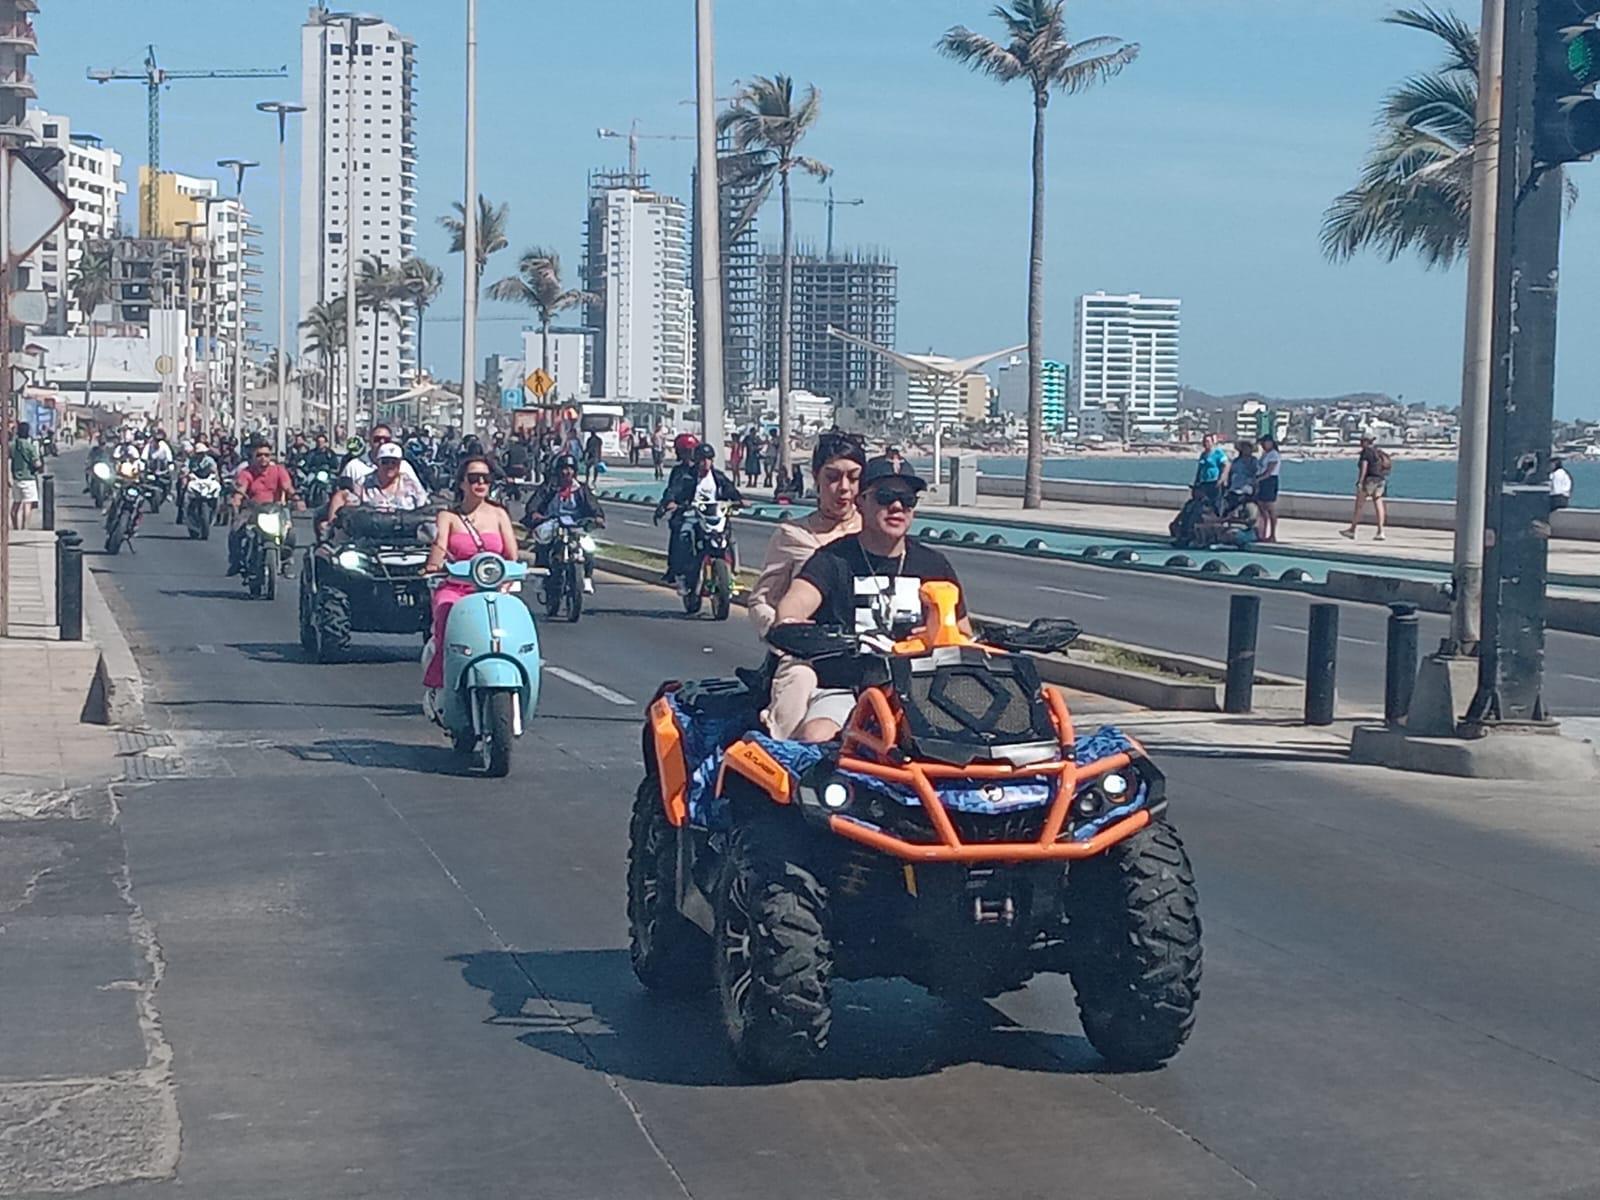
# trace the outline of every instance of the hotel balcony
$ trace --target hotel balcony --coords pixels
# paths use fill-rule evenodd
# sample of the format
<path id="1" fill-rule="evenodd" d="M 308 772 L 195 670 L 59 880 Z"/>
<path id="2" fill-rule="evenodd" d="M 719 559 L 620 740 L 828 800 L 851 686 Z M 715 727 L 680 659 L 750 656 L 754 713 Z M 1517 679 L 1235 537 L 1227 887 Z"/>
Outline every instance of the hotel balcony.
<path id="1" fill-rule="evenodd" d="M 36 32 L 31 22 L 23 20 L 0 26 L 0 45 L 20 47 L 30 54 L 36 54 L 38 49 Z"/>
<path id="2" fill-rule="evenodd" d="M 0 91 L 12 92 L 27 98 L 36 98 L 37 94 L 34 77 L 30 72 L 18 71 L 0 73 Z"/>

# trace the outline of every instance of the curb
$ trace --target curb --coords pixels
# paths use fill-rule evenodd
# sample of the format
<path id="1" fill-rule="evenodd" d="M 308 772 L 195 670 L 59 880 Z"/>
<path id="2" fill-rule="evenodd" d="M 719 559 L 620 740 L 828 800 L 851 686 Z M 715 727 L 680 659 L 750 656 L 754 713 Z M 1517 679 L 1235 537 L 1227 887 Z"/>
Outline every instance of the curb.
<path id="1" fill-rule="evenodd" d="M 1476 739 L 1426 737 L 1381 725 L 1365 725 L 1354 728 L 1350 745 L 1350 762 L 1424 773 L 1476 779 L 1564 782 L 1600 779 L 1600 759 L 1592 742 L 1550 733 L 1496 733 Z"/>
<path id="2" fill-rule="evenodd" d="M 85 618 L 100 654 L 83 712 L 83 720 L 90 723 L 133 728 L 143 727 L 145 721 L 144 682 L 131 648 L 107 602 L 93 571 L 85 569 L 83 595 Z"/>

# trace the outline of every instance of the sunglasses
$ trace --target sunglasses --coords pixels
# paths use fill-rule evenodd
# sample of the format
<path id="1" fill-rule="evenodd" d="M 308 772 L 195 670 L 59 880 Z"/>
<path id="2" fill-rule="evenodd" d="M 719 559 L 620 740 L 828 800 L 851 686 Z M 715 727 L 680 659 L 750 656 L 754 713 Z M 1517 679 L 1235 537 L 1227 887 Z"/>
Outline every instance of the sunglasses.
<path id="1" fill-rule="evenodd" d="M 910 492 L 901 488 L 891 487 L 881 487 L 873 490 L 871 494 L 878 505 L 886 508 L 898 503 L 908 510 L 914 509 L 919 501 L 919 496 L 914 492 Z"/>
<path id="2" fill-rule="evenodd" d="M 486 485 L 491 482 L 491 475 L 487 473 L 474 472 L 466 474 L 465 479 L 468 484 L 476 485 L 481 484 Z"/>

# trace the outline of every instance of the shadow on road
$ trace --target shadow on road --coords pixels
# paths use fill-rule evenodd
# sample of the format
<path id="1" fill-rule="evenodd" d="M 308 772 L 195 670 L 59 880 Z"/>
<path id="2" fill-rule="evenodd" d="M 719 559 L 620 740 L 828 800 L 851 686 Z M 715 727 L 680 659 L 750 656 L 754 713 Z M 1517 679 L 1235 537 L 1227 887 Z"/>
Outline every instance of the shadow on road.
<path id="1" fill-rule="evenodd" d="M 655 609 L 615 608 L 599 606 L 585 607 L 585 614 L 592 616 L 610 616 L 691 623 L 696 620 L 711 620 L 707 615 L 691 616 L 682 611 L 681 606 L 673 609 Z"/>
<path id="2" fill-rule="evenodd" d="M 516 1040 L 529 1048 L 626 1079 L 690 1086 L 742 1087 L 757 1083 L 733 1064 L 724 1042 L 714 996 L 684 1000 L 652 996 L 635 980 L 625 949 L 540 952 L 486 951 L 452 956 L 468 985 L 487 993 L 491 1011 L 483 1023 L 521 1031 Z M 835 984 L 831 1045 L 811 1078 L 838 1080 L 909 1078 L 935 1074 L 952 1065 L 975 1063 L 1048 1073 L 1106 1072 L 1106 1066 L 1083 1038 L 1024 1029 L 987 1003 L 948 1004 L 900 980 Z"/>
<path id="3" fill-rule="evenodd" d="M 409 647 L 355 643 L 339 654 L 336 662 L 328 665 L 418 663 L 418 651 Z M 298 642 L 276 642 L 264 643 L 246 642 L 226 644 L 256 662 L 300 665 L 315 664 L 314 657 L 303 649 Z M 418 688 L 420 692 L 420 673 Z"/>
<path id="4" fill-rule="evenodd" d="M 159 594 L 167 596 L 181 596 L 204 599 L 215 599 L 257 602 L 243 589 L 242 584 L 231 588 L 215 589 L 194 588 L 190 589 L 161 589 Z"/>
<path id="5" fill-rule="evenodd" d="M 371 738 L 331 738 L 304 745 L 280 744 L 277 748 L 306 763 L 344 763 L 362 768 L 399 770 L 436 776 L 466 777 L 470 774 L 468 759 L 442 744 L 403 743 Z M 416 715 L 417 706 L 409 706 L 403 712 L 397 711 L 389 715 Z"/>

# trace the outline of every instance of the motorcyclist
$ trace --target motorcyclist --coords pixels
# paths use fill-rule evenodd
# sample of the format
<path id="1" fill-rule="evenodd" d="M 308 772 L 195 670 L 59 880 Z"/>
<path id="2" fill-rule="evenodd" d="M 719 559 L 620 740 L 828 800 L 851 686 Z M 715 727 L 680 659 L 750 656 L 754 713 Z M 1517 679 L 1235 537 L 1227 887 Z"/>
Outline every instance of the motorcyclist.
<path id="1" fill-rule="evenodd" d="M 685 478 L 693 478 L 695 470 L 694 453 L 699 445 L 699 439 L 691 433 L 681 433 L 674 438 L 673 447 L 676 459 L 668 474 L 661 499 L 656 508 L 653 519 L 658 522 L 663 514 L 668 513 L 669 501 L 675 490 Z M 660 581 L 665 584 L 672 584 L 679 574 L 676 547 L 684 517 L 681 510 L 674 510 L 669 520 L 668 566 Z"/>
<path id="2" fill-rule="evenodd" d="M 358 505 L 385 512 L 411 511 L 424 506 L 429 502 L 428 494 L 415 477 L 406 473 L 404 453 L 399 443 L 389 442 L 378 447 L 374 454 L 375 468 L 352 486 L 340 489 L 333 494 L 328 507 L 327 522 L 331 523 L 343 508 Z"/>
<path id="3" fill-rule="evenodd" d="M 146 476 L 154 486 L 165 492 L 172 482 L 175 459 L 171 445 L 167 440 L 164 431 L 158 427 L 145 443 L 142 453 L 145 464 Z"/>
<path id="4" fill-rule="evenodd" d="M 244 538 L 250 521 L 260 509 L 268 506 L 297 504 L 297 496 L 288 469 L 273 461 L 271 444 L 260 442 L 253 448 L 250 462 L 238 469 L 237 489 L 229 501 L 235 512 L 228 543 L 229 561 L 227 575 L 236 576 L 243 570 L 242 557 Z M 292 576 L 292 554 L 283 556 L 280 572 L 286 577 Z M 291 552 L 294 547 L 294 526 L 290 521 L 285 533 L 285 545 Z"/>
<path id="5" fill-rule="evenodd" d="M 304 480 L 305 476 L 305 461 L 310 451 L 310 446 L 303 431 L 297 431 L 293 436 L 292 442 L 285 455 L 285 461 L 297 479 Z"/>
<path id="6" fill-rule="evenodd" d="M 339 456 L 330 448 L 327 435 L 320 433 L 316 435 L 314 444 L 304 455 L 301 465 L 301 472 L 307 476 L 313 475 L 320 470 L 326 470 L 332 480 L 339 467 Z"/>
<path id="7" fill-rule="evenodd" d="M 735 504 L 745 503 L 742 495 L 729 477 L 714 467 L 715 447 L 695 441 L 690 465 L 685 470 L 682 464 L 675 466 L 662 499 L 654 513 L 657 521 L 663 513 L 671 513 L 667 582 L 681 584 L 694 554 L 694 536 L 684 518 L 697 502 L 714 500 Z"/>
<path id="8" fill-rule="evenodd" d="M 555 460 L 552 478 L 541 486 L 529 500 L 524 512 L 523 522 L 539 548 L 538 553 L 542 562 L 545 548 L 553 538 L 559 521 L 564 517 L 578 522 L 591 520 L 603 528 L 605 521 L 604 512 L 587 485 L 578 480 L 578 461 L 569 455 L 561 455 Z M 592 579 L 595 550 L 591 539 L 585 537 L 582 541 L 584 560 L 583 589 L 586 595 L 594 592 Z"/>
<path id="9" fill-rule="evenodd" d="M 960 583 L 952 565 L 942 554 L 908 537 L 912 516 L 926 484 L 904 463 L 881 457 L 870 460 L 861 474 L 861 491 L 857 501 L 862 520 L 861 530 L 823 545 L 804 563 L 777 605 L 776 624 L 813 621 L 867 636 L 893 637 L 902 626 L 922 623 L 920 584 L 931 579 Z M 813 664 L 820 686 L 812 694 L 796 738 L 810 742 L 826 742 L 836 737 L 856 704 L 852 665 L 823 660 Z M 963 602 L 956 610 L 963 632 L 972 633 Z"/>

